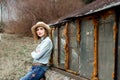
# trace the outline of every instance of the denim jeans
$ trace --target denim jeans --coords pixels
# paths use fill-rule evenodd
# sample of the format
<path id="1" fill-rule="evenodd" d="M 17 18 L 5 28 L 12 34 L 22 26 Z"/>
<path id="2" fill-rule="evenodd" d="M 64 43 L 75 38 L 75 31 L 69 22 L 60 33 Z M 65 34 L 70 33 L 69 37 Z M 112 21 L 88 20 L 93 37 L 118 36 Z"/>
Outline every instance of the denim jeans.
<path id="1" fill-rule="evenodd" d="M 23 77 L 19 80 L 40 80 L 41 78 L 45 77 L 45 73 L 48 68 L 47 66 L 32 66 L 31 70 Z"/>

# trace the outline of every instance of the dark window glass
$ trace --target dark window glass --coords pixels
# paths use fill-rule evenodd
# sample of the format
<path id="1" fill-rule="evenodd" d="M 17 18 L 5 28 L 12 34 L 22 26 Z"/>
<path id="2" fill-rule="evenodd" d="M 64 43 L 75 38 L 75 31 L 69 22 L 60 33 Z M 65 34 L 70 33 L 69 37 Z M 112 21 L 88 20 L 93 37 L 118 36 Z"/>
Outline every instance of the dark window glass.
<path id="1" fill-rule="evenodd" d="M 72 70 L 78 72 L 79 70 L 79 62 L 78 58 L 79 56 L 78 55 L 79 51 L 77 37 L 77 27 L 75 22 L 70 22 L 72 23 L 69 23 L 68 31 L 69 39 L 69 51 L 70 55 L 69 60 L 69 66 L 70 70 Z"/>
<path id="2" fill-rule="evenodd" d="M 53 57 L 53 62 L 54 66 L 57 66 L 58 68 L 58 60 L 59 62 L 58 58 L 59 60 L 58 55 L 58 28 L 54 28 L 56 29 L 53 29 L 53 37 L 52 37 L 54 45 L 53 54 L 54 52 Z"/>
<path id="3" fill-rule="evenodd" d="M 59 36 L 60 43 L 59 47 L 60 45 L 60 57 L 59 55 L 60 59 L 59 57 L 60 61 L 60 67 L 64 69 L 65 69 L 65 46 L 66 42 L 65 31 L 65 26 L 63 26 L 59 29 L 60 31 L 59 35 L 60 37 Z"/>

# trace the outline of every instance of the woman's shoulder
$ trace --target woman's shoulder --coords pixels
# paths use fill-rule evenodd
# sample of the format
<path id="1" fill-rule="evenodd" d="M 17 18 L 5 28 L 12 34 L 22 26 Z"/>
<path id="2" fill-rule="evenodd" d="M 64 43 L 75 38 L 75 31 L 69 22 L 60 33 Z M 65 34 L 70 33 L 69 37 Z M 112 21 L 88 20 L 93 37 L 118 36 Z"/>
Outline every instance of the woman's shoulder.
<path id="1" fill-rule="evenodd" d="M 51 37 L 46 37 L 44 41 L 51 42 L 53 41 L 49 38 Z"/>

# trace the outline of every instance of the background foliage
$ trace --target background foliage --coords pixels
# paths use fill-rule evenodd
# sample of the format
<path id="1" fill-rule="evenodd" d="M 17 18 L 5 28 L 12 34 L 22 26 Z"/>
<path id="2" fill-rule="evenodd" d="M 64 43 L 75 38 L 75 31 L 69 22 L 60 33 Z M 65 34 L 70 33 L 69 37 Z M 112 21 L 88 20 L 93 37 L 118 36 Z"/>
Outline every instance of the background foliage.
<path id="1" fill-rule="evenodd" d="M 94 0 L 0 0 L 0 14 L 1 18 L 0 19 L 2 21 L 0 22 L 5 24 L 4 27 L 4 32 L 14 34 L 21 34 L 26 36 L 30 36 L 31 34 L 30 28 L 38 21 L 43 21 L 49 24 L 49 23 L 53 23 L 55 22 L 62 17 L 63 17 L 73 12 L 74 11 L 79 9 L 85 5 L 85 3 L 87 3 L 92 1 Z"/>

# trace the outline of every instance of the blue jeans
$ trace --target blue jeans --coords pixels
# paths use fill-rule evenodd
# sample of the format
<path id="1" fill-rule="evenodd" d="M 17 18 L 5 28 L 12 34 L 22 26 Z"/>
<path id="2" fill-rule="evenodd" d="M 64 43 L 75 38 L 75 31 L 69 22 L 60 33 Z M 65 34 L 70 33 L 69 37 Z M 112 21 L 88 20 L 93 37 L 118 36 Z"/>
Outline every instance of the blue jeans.
<path id="1" fill-rule="evenodd" d="M 41 78 L 45 77 L 45 73 L 48 68 L 47 66 L 32 66 L 31 70 L 23 77 L 19 80 L 40 80 Z"/>

